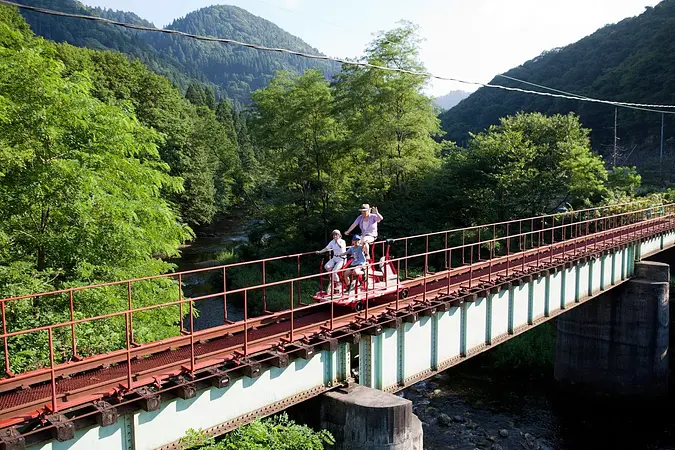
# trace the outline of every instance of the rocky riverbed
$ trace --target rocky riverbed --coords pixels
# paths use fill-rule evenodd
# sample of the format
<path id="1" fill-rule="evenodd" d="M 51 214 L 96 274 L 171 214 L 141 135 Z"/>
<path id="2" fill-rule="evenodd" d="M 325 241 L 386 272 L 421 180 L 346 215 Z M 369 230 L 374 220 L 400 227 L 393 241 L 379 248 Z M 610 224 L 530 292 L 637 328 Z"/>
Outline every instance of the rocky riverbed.
<path id="1" fill-rule="evenodd" d="M 675 418 L 671 397 L 640 405 L 595 397 L 591 398 L 560 392 L 552 378 L 499 373 L 488 368 L 488 359 L 479 357 L 418 384 L 398 394 L 413 401 L 415 413 L 423 423 L 425 449 L 484 450 L 565 450 L 588 449 L 672 450 L 675 446 Z"/>

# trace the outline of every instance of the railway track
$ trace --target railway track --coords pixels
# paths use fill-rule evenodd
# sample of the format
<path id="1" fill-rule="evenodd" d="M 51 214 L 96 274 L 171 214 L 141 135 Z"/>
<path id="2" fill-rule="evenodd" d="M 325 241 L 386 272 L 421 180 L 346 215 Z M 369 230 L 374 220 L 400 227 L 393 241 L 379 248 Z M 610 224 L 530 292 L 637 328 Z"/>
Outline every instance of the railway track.
<path id="1" fill-rule="evenodd" d="M 54 413 L 104 399 L 113 403 L 123 401 L 140 388 L 151 386 L 161 387 L 169 380 L 179 377 L 195 380 L 207 374 L 213 375 L 212 368 L 228 363 L 231 371 L 260 370 L 260 363 L 283 364 L 289 351 L 312 351 L 315 346 L 393 318 L 433 306 L 434 302 L 441 300 L 472 301 L 481 293 L 534 273 L 595 255 L 675 228 L 675 210 L 669 214 L 625 224 L 621 222 L 612 227 L 589 234 L 574 234 L 560 242 L 555 242 L 555 233 L 550 243 L 522 251 L 494 257 L 434 273 L 427 273 L 412 279 L 399 281 L 409 292 L 408 298 L 399 298 L 395 294 L 368 300 L 365 310 L 358 312 L 326 302 L 245 320 L 183 335 L 135 348 L 129 348 L 14 376 L 0 380 L 0 428 L 24 423 Z"/>

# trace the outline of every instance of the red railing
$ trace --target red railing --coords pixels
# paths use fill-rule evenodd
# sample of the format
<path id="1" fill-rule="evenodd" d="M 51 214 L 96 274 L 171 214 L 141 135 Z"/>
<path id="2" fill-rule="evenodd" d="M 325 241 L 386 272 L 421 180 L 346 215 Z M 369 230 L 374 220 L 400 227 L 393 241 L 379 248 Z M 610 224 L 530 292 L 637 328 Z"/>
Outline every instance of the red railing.
<path id="1" fill-rule="evenodd" d="M 333 331 L 354 321 L 368 320 L 377 314 L 407 307 L 417 302 L 427 302 L 434 296 L 448 295 L 455 290 L 469 290 L 499 282 L 504 278 L 568 258 L 572 258 L 675 227 L 675 204 L 649 206 L 649 202 L 637 202 L 561 213 L 380 241 L 371 244 L 371 253 L 385 255 L 388 244 L 394 257 L 388 260 L 399 276 L 390 281 L 385 269 L 384 287 L 395 284 L 395 295 L 380 296 L 375 288 L 360 292 L 365 307 L 363 311 L 339 308 L 335 302 L 311 303 L 311 296 L 319 287 L 324 273 L 303 274 L 302 269 L 315 269 L 316 255 L 312 252 L 263 259 L 189 271 L 0 299 L 5 377 L 0 380 L 0 394 L 21 385 L 49 382 L 51 387 L 51 411 L 59 411 L 58 378 L 90 370 L 103 364 L 114 365 L 126 364 L 125 381 L 117 383 L 127 392 L 146 383 L 154 373 L 152 368 L 136 369 L 134 365 L 138 358 L 180 348 L 187 351 L 156 369 L 168 373 L 175 369 L 189 376 L 219 361 L 250 356 L 254 352 L 281 343 L 293 342 L 312 333 Z M 14 306 L 24 302 L 46 302 L 57 298 L 67 305 L 66 319 L 25 329 L 8 321 Z M 105 353 L 86 355 L 78 349 L 78 338 L 93 324 L 111 320 L 119 325 L 112 328 L 110 340 L 123 342 L 124 346 Z M 177 327 L 164 339 L 138 343 L 136 338 L 149 332 L 143 326 L 144 314 L 165 313 Z M 12 370 L 16 360 L 12 352 L 12 340 L 33 336 L 35 342 L 43 342 L 36 335 L 46 335 L 47 339 L 35 349 L 41 356 L 23 370 Z M 204 301 L 220 301 L 223 305 L 222 324 L 195 331 L 195 312 Z M 218 290 L 188 298 L 182 292 L 187 278 L 205 274 L 217 274 Z M 94 313 L 99 309 L 85 303 L 92 299 L 103 302 L 114 298 L 126 306 L 107 313 Z M 238 320 L 228 318 L 228 299 L 240 305 L 242 317 Z M 246 279 L 254 270 L 261 282 L 254 281 L 247 285 Z M 207 347 L 203 342 L 220 339 L 218 346 Z M 172 300 L 147 304 L 155 296 Z M 226 288 L 234 275 L 240 285 Z M 378 265 L 376 256 L 368 266 Z M 402 299 L 402 288 L 410 295 Z M 282 296 L 287 298 L 283 306 L 279 303 Z M 80 296 L 86 301 L 80 306 Z"/>

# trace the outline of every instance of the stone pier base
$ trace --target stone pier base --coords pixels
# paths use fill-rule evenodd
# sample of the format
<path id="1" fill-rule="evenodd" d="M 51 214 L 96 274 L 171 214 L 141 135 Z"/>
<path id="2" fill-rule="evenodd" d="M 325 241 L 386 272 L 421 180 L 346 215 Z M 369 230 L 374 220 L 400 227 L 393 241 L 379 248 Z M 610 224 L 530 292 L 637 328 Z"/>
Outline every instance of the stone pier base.
<path id="1" fill-rule="evenodd" d="M 640 397 L 665 394 L 668 390 L 669 299 L 669 266 L 663 263 L 651 262 L 637 262 L 635 266 L 635 277 L 615 289 L 563 314 L 558 318 L 555 368 L 554 375 L 557 380 L 566 384 L 573 383 L 597 392 Z"/>
<path id="2" fill-rule="evenodd" d="M 335 437 L 336 444 L 330 448 L 336 450 L 423 450 L 423 432 L 420 420 L 412 413 L 412 401 L 391 394 L 359 385 L 354 383 L 348 387 L 329 392 L 288 410 L 291 417 L 316 429 L 325 429 Z"/>

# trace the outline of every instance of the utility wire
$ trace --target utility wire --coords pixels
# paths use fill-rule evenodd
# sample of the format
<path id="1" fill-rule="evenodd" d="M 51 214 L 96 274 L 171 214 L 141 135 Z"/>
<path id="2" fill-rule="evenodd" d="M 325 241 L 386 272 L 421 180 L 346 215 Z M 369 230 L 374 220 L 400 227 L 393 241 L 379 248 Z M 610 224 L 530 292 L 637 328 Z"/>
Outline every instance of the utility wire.
<path id="1" fill-rule="evenodd" d="M 8 0 L 0 0 L 0 4 L 11 6 L 26 10 L 49 15 L 72 18 L 76 18 L 105 23 L 141 31 L 157 32 L 182 36 L 208 42 L 215 42 L 236 45 L 256 50 L 282 53 L 310 59 L 335 62 L 343 64 L 411 75 L 483 87 L 492 88 L 521 93 L 606 104 L 621 107 L 664 108 L 675 108 L 675 105 L 644 104 L 614 101 L 546 92 L 534 91 L 513 87 L 463 80 L 450 77 L 439 76 L 432 73 L 377 65 L 369 63 L 321 55 L 304 53 L 283 48 L 270 47 L 238 41 L 231 39 L 202 36 L 170 29 L 162 29 L 120 22 L 100 17 L 72 13 L 68 13 L 16 3 Z M 655 111 L 660 113 L 675 114 L 675 111 Z"/>
<path id="2" fill-rule="evenodd" d="M 562 94 L 576 97 L 577 99 L 592 100 L 588 97 L 577 94 L 564 91 L 556 89 L 546 86 L 530 82 L 506 75 L 502 74 L 498 74 L 497 76 L 521 83 L 548 90 Z M 666 111 L 651 109 L 641 107 L 624 105 L 624 107 L 632 109 L 658 113 L 670 113 Z M 663 107 L 669 107 L 666 105 L 660 105 Z"/>

